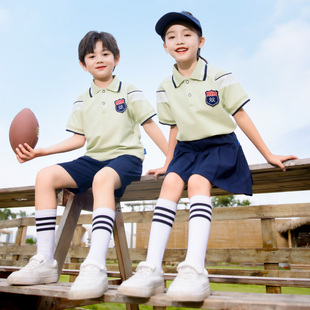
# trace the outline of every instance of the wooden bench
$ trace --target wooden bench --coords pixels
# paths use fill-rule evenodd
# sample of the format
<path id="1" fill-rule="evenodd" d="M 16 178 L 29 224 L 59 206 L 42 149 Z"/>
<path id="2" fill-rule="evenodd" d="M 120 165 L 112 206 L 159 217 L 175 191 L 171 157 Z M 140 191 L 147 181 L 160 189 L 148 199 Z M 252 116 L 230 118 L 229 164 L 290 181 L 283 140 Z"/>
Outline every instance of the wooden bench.
<path id="1" fill-rule="evenodd" d="M 10 305 L 10 309 L 18 309 L 20 300 L 25 302 L 31 300 L 37 309 L 61 309 L 88 304 L 104 302 L 115 302 L 126 303 L 128 308 L 136 309 L 138 304 L 147 304 L 162 309 L 172 305 L 165 297 L 164 293 L 145 300 L 129 298 L 116 295 L 116 287 L 112 285 L 102 298 L 94 300 L 78 301 L 68 301 L 65 295 L 70 284 L 58 283 L 54 285 L 21 287 L 7 285 L 5 279 L 0 280 L 0 290 L 1 294 L 0 305 L 4 308 Z M 269 193 L 306 190 L 310 190 L 310 158 L 285 162 L 288 171 L 282 172 L 279 168 L 266 164 L 254 165 L 250 166 L 254 182 L 253 189 L 254 193 Z M 174 306 L 222 309 L 270 309 L 289 309 L 294 303 L 294 309 L 309 309 L 310 296 L 296 296 L 236 293 L 212 292 L 211 296 L 202 303 L 188 304 L 172 304 Z M 57 231 L 56 240 L 55 255 L 61 271 L 71 242 L 74 230 L 79 219 L 81 210 L 92 210 L 92 196 L 91 191 L 79 196 L 70 195 L 66 190 L 57 191 L 58 204 L 66 206 Z M 270 232 L 263 235 L 265 250 L 259 253 L 254 249 L 241 252 L 246 257 L 250 255 L 258 255 L 265 265 L 266 270 L 276 271 L 278 262 L 293 261 L 303 263 L 310 262 L 309 249 L 277 249 L 274 238 L 274 215 L 268 211 L 268 205 L 263 212 L 259 207 L 252 209 L 246 217 L 250 218 L 262 214 L 263 232 Z M 120 278 L 124 280 L 132 274 L 132 266 L 129 254 L 133 254 L 128 249 L 125 236 L 124 223 L 120 205 L 120 201 L 116 201 L 116 216 L 114 232 L 116 255 L 119 265 Z M 121 201 L 153 200 L 158 198 L 159 193 L 163 178 L 155 180 L 150 176 L 143 176 L 140 181 L 132 183 L 127 189 Z M 10 208 L 34 205 L 34 186 L 19 188 L 0 189 L 0 208 Z M 280 278 L 256 278 L 244 276 L 222 275 L 223 276 L 210 275 L 210 280 L 214 282 L 243 283 L 264 283 L 271 288 L 270 292 L 277 292 L 277 287 L 281 286 L 284 280 Z M 240 250 L 222 250 L 222 255 L 218 256 L 224 261 L 228 261 L 233 257 L 240 256 Z M 309 287 L 309 279 L 300 279 L 290 279 L 292 285 L 304 287 Z M 212 195 L 221 195 L 229 193 L 217 188 L 212 188 Z M 309 206 L 305 205 L 303 211 L 308 217 L 310 213 Z M 214 251 L 211 249 L 207 251 L 207 256 L 212 257 Z M 165 256 L 171 256 L 173 251 L 167 250 Z M 214 218 L 220 210 L 214 210 Z M 140 258 L 145 255 L 145 251 L 141 251 Z M 293 208 L 290 208 L 284 212 L 291 212 Z M 294 216 L 294 212 L 289 214 L 286 216 Z M 183 197 L 188 196 L 184 190 Z"/>

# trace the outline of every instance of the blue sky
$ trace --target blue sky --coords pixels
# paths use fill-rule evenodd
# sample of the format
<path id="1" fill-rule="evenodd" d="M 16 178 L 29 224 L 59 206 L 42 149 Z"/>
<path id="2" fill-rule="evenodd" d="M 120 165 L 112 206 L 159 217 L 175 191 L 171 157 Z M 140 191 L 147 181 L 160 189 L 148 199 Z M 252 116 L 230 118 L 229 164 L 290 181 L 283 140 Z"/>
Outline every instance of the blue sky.
<path id="1" fill-rule="evenodd" d="M 71 111 L 72 105 L 78 95 L 90 86 L 91 76 L 78 65 L 77 47 L 81 38 L 90 30 L 107 31 L 116 36 L 121 52 L 121 60 L 115 72 L 121 80 L 131 82 L 142 89 L 155 108 L 155 93 L 160 81 L 171 73 L 173 60 L 163 49 L 161 40 L 154 30 L 155 23 L 164 13 L 185 10 L 192 12 L 201 22 L 206 40 L 201 54 L 211 64 L 232 71 L 241 83 L 252 100 L 245 107 L 272 152 L 276 154 L 294 154 L 301 158 L 309 157 L 310 133 L 310 106 L 309 102 L 310 68 L 310 0 L 223 0 L 213 1 L 206 0 L 98 1 L 23 1 L 12 1 L 0 1 L 0 103 L 1 107 L 0 124 L 1 157 L 0 164 L 0 187 L 34 185 L 36 172 L 43 167 L 59 162 L 73 159 L 83 154 L 83 150 L 41 158 L 21 165 L 17 162 L 9 144 L 8 133 L 10 124 L 15 115 L 25 107 L 32 109 L 38 119 L 40 126 L 39 146 L 47 146 L 60 142 L 71 135 L 64 130 Z M 163 164 L 164 158 L 152 142 L 143 134 L 143 141 L 147 151 L 143 172 Z M 263 163 L 264 159 L 238 129 L 237 134 L 250 164 Z M 296 200 L 297 195 L 288 199 L 276 194 L 270 201 Z M 258 194 L 253 200 L 263 201 Z M 161 127 L 167 137 L 167 127 Z M 300 198 L 307 200 L 308 193 Z"/>

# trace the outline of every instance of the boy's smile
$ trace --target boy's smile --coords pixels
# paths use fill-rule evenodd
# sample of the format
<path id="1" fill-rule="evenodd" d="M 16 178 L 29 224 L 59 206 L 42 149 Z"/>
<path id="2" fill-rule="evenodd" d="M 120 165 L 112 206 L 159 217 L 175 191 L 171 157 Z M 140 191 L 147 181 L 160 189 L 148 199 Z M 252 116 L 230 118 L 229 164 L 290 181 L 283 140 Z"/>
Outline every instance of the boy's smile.
<path id="1" fill-rule="evenodd" d="M 115 60 L 113 53 L 105 48 L 102 43 L 102 41 L 97 41 L 95 45 L 92 53 L 86 54 L 85 59 L 85 65 L 80 63 L 84 70 L 89 72 L 93 77 L 96 85 L 101 88 L 106 88 L 111 83 L 113 79 L 112 74 L 115 67 L 119 61 L 119 57 Z"/>

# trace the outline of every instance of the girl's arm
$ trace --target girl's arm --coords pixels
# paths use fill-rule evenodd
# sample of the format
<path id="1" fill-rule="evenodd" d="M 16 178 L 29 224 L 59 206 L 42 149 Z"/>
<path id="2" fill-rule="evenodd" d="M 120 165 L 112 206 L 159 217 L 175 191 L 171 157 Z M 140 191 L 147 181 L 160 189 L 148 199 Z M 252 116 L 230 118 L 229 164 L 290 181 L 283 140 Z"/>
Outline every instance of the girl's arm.
<path id="1" fill-rule="evenodd" d="M 26 143 L 23 145 L 20 144 L 18 148 L 16 149 L 17 155 L 17 160 L 21 163 L 31 160 L 37 157 L 49 155 L 53 154 L 66 152 L 80 148 L 84 145 L 86 140 L 84 135 L 74 134 L 73 135 L 73 136 L 55 145 L 45 148 L 40 148 L 34 149 L 32 148 Z"/>
<path id="2" fill-rule="evenodd" d="M 269 163 L 275 165 L 279 166 L 284 172 L 286 169 L 282 162 L 292 159 L 297 159 L 297 157 L 292 155 L 284 156 L 276 155 L 272 154 L 264 142 L 254 124 L 242 107 L 234 116 L 236 122 L 240 128 L 255 146 L 258 150 Z"/>
<path id="3" fill-rule="evenodd" d="M 168 145 L 168 150 L 166 158 L 165 165 L 161 168 L 149 170 L 146 174 L 149 175 L 154 175 L 155 179 L 157 179 L 157 176 L 165 174 L 170 163 L 173 157 L 175 147 L 177 143 L 177 139 L 176 138 L 178 131 L 178 130 L 177 126 L 171 126 L 170 131 Z"/>
<path id="4" fill-rule="evenodd" d="M 155 122 L 151 119 L 149 119 L 143 125 L 142 124 L 143 128 L 148 135 L 160 149 L 163 152 L 166 157 L 167 155 L 168 145 L 165 137 L 160 129 Z"/>

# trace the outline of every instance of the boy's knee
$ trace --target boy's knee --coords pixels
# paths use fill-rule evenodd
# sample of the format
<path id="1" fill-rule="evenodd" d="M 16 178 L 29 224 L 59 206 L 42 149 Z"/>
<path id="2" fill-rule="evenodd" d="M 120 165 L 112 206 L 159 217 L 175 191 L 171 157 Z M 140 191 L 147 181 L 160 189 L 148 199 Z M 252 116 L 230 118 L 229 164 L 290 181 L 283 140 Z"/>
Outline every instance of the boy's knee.
<path id="1" fill-rule="evenodd" d="M 38 172 L 36 178 L 36 184 L 41 183 L 39 184 L 45 183 L 45 184 L 49 183 L 53 183 L 56 178 L 57 180 L 57 170 L 61 167 L 59 166 L 55 165 L 53 166 L 45 167 Z"/>

